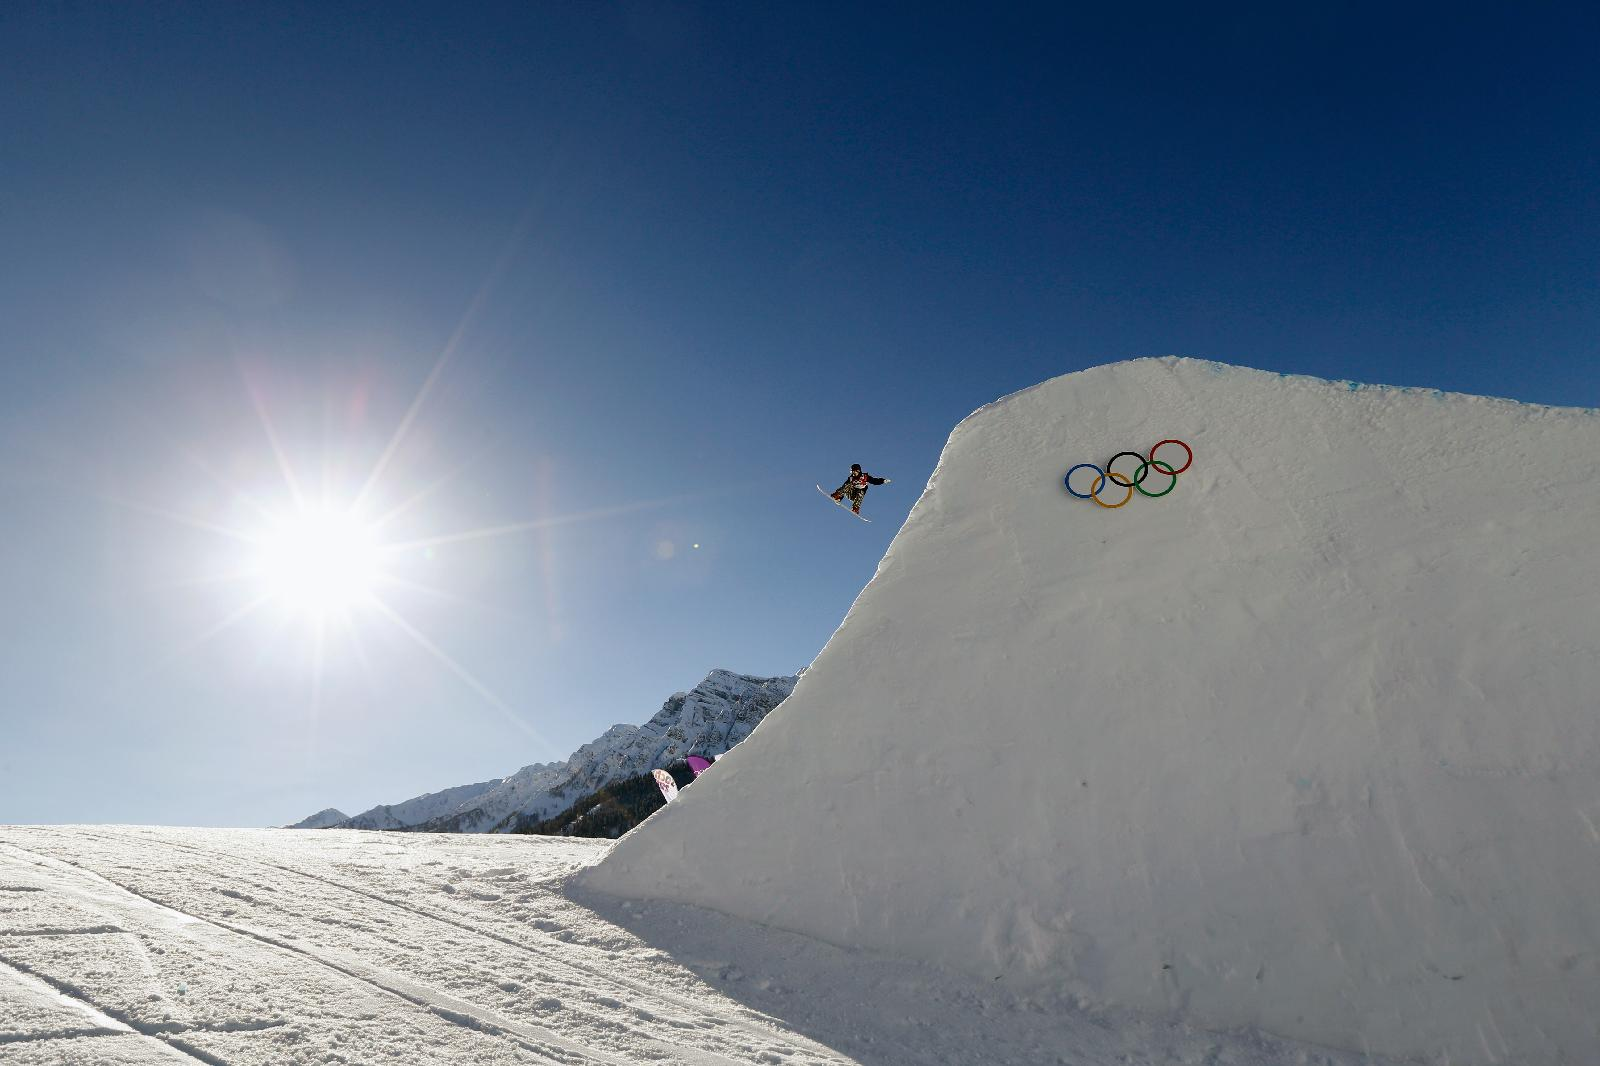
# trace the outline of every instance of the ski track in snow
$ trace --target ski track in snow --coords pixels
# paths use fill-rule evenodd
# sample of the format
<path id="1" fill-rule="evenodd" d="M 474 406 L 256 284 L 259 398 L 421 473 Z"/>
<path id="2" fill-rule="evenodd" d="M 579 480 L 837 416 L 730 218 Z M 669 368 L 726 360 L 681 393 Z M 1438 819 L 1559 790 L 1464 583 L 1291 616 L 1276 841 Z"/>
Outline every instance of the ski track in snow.
<path id="1" fill-rule="evenodd" d="M 513 935 L 523 927 L 512 926 L 509 935 L 460 918 L 431 911 L 389 894 L 382 893 L 278 862 L 221 854 L 213 850 L 171 841 L 163 841 L 153 846 L 178 849 L 202 856 L 208 860 L 248 864 L 271 872 L 284 873 L 412 914 L 428 922 L 443 925 L 492 940 L 537 957 L 541 967 L 559 968 L 576 975 L 582 983 L 578 987 L 593 987 L 594 981 L 603 983 L 619 994 L 655 997 L 692 1013 L 699 1009 L 698 1004 L 638 980 L 625 979 L 602 968 L 604 960 L 594 960 L 593 952 L 581 945 L 565 943 L 560 954 L 540 945 L 538 939 L 550 939 L 547 933 L 534 937 Z M 668 1024 L 681 1029 L 697 1028 L 701 1023 L 681 1018 L 669 1018 Z M 262 934 L 237 930 L 287 949 L 309 954 L 299 947 L 284 945 Z M 590 956 L 582 964 L 572 961 L 575 955 Z M 223 894 L 239 898 L 236 890 L 222 890 Z M 500 898 L 498 894 L 474 897 L 469 892 L 469 898 Z M 590 1020 L 602 1025 L 608 1023 L 592 1015 Z M 116 842 L 115 838 L 101 836 L 109 842 Z M 228 928 L 235 928 L 227 923 L 216 923 Z M 484 1018 L 484 1024 L 498 1024 Z"/>
<path id="2" fill-rule="evenodd" d="M 508 1064 L 762 1064 L 794 1066 L 1020 1063 L 1352 1066 L 1373 1061 L 1247 1033 L 1213 1034 L 1174 1023 L 1030 999 L 936 968 L 849 951 L 684 905 L 630 903 L 569 888 L 564 879 L 607 853 L 610 843 L 544 838 L 96 826 L 92 827 L 0 827 L 0 1059 L 6 1066 L 195 1063 L 258 1066 L 305 1063 Z"/>

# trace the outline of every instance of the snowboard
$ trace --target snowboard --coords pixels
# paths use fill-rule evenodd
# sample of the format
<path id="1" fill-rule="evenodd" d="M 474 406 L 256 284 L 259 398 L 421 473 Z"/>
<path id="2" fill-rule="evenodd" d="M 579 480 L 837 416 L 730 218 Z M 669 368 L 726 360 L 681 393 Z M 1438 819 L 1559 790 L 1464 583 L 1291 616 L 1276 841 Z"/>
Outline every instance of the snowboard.
<path id="1" fill-rule="evenodd" d="M 856 512 L 852 511 L 849 505 L 842 501 L 833 501 L 832 494 L 822 489 L 820 485 L 816 485 L 817 490 L 837 506 L 845 510 L 862 521 L 870 523 L 870 519 L 868 519 Z"/>
<path id="2" fill-rule="evenodd" d="M 678 789 L 674 779 L 666 770 L 658 768 L 652 771 L 653 776 L 664 797 L 665 801 L 669 802 L 677 796 Z"/>

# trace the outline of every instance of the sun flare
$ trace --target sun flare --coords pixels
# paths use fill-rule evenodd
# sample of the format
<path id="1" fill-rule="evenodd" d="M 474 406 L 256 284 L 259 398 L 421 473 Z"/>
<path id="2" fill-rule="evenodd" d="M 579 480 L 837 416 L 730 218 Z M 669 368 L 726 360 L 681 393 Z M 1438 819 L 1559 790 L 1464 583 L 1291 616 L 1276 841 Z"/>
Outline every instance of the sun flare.
<path id="1" fill-rule="evenodd" d="M 374 591 L 383 576 L 384 548 L 374 528 L 352 513 L 328 507 L 303 509 L 280 519 L 261 537 L 253 570 L 263 594 L 283 606 L 315 616 L 344 613 L 372 602 Z"/>
<path id="2" fill-rule="evenodd" d="M 313 723 L 336 687 L 364 675 L 374 692 L 385 673 L 378 657 L 412 648 L 469 688 L 512 725 L 548 749 L 548 743 L 525 717 L 429 630 L 425 613 L 442 605 L 479 606 L 447 584 L 456 571 L 439 561 L 446 546 L 465 555 L 468 543 L 543 533 L 553 527 L 606 520 L 679 500 L 645 500 L 568 514 L 541 514 L 453 531 L 431 532 L 444 513 L 437 500 L 471 465 L 463 464 L 441 476 L 430 451 L 419 459 L 427 478 L 408 466 L 406 442 L 426 401 L 451 358 L 464 322 L 434 365 L 364 477 L 358 476 L 376 442 L 358 432 L 366 399 L 352 406 L 352 452 L 281 437 L 261 391 L 247 372 L 243 381 L 266 447 L 260 452 L 232 449 L 225 464 L 198 448 L 182 446 L 178 455 L 206 477 L 199 509 L 131 500 L 119 501 L 138 511 L 217 538 L 217 547 L 190 552 L 191 573 L 175 585 L 219 589 L 219 616 L 180 642 L 170 659 L 186 657 L 226 635 L 250 655 L 250 670 L 288 666 L 304 669 Z M 561 629 L 550 599 L 551 631 Z M 544 540 L 547 573 L 554 567 Z"/>

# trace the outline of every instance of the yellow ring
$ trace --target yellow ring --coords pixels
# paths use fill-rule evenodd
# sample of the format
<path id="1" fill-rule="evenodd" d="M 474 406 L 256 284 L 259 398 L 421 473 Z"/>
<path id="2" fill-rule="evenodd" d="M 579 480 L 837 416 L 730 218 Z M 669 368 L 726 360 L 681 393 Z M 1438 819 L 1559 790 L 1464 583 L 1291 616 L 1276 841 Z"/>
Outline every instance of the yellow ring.
<path id="1" fill-rule="evenodd" d="M 1127 504 L 1131 499 L 1134 493 L 1134 487 L 1132 481 L 1117 473 L 1109 472 L 1103 475 L 1097 475 L 1097 479 L 1090 491 L 1090 497 L 1097 505 L 1110 509 L 1118 508 Z M 1126 495 L 1122 501 L 1112 504 L 1105 503 L 1098 497 L 1098 493 L 1108 479 L 1126 488 Z"/>

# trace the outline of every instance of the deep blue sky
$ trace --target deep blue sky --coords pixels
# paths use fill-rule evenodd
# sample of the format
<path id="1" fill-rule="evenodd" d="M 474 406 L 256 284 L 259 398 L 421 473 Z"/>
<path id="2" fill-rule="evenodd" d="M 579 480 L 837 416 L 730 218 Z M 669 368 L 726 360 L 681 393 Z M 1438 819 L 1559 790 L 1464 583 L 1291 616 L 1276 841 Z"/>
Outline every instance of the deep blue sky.
<path id="1" fill-rule="evenodd" d="M 1288 371 L 1596 407 L 1600 288 L 1600 19 L 1592 5 L 1475 5 L 1045 6 L 690 3 L 92 5 L 0 5 L 0 477 L 7 527 L 0 569 L 0 822 L 282 823 L 330 803 L 354 811 L 562 756 L 616 721 L 639 722 L 710 669 L 791 673 L 814 657 L 876 565 L 959 419 L 998 396 L 1077 368 L 1141 355 L 1182 354 Z M 313 625 L 238 578 L 244 534 L 291 507 L 286 468 L 305 494 L 346 502 L 381 464 L 370 502 L 385 511 L 429 489 L 384 532 L 393 541 L 515 525 L 503 534 L 410 548 L 391 561 L 390 607 L 327 625 L 319 658 Z M 817 499 L 855 460 L 895 481 L 867 497 L 874 525 L 854 523 Z"/>

